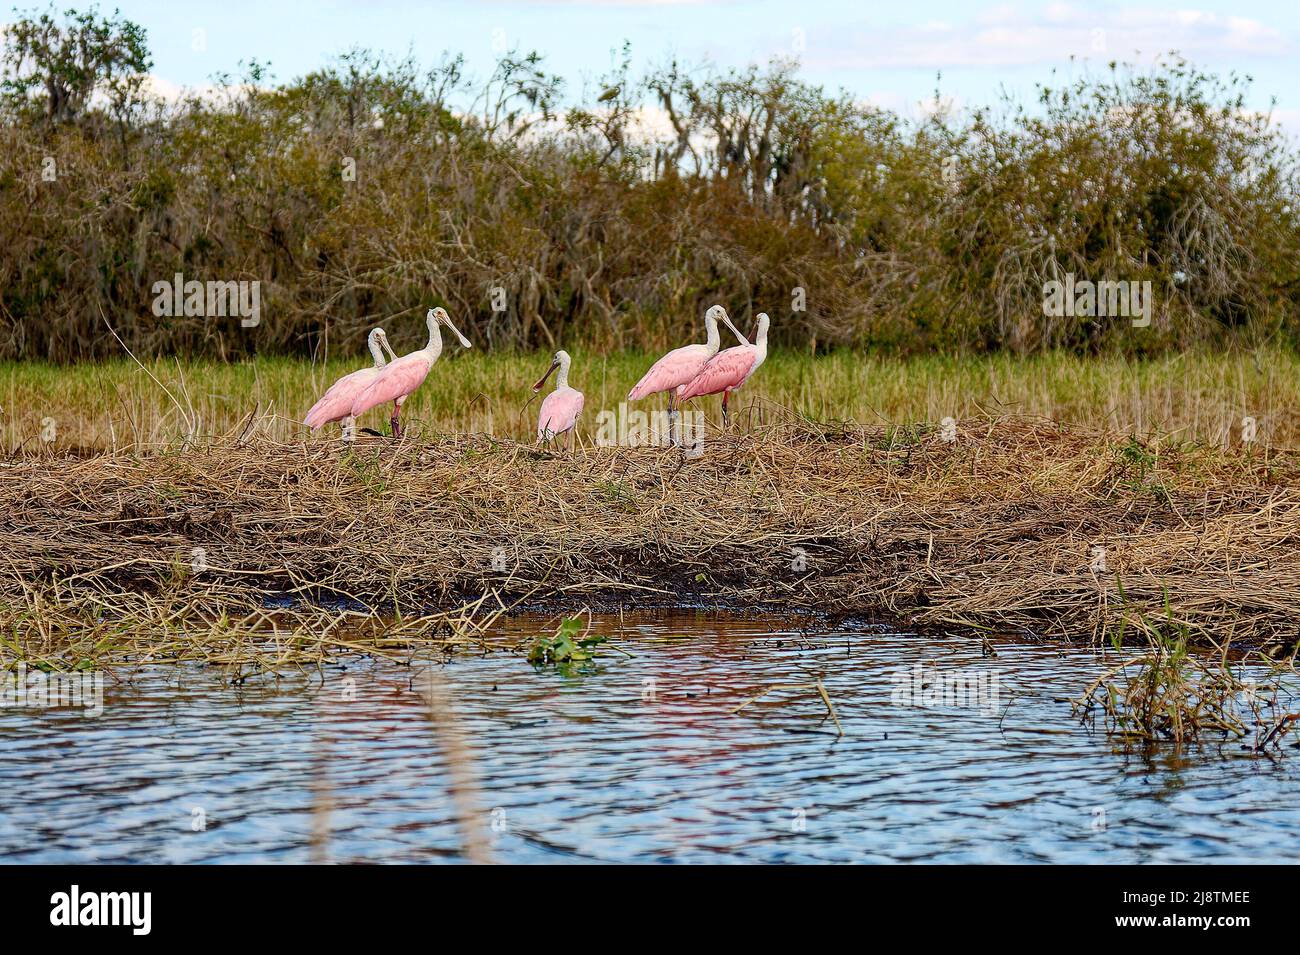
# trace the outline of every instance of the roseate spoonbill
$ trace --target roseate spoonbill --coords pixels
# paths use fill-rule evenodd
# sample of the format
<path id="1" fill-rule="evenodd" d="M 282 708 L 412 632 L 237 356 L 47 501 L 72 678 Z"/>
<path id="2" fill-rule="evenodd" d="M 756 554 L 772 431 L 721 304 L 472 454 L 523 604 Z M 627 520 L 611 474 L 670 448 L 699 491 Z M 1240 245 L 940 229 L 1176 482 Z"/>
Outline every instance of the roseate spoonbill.
<path id="1" fill-rule="evenodd" d="M 377 378 L 390 359 L 396 358 L 388 342 L 385 331 L 381 328 L 375 328 L 368 335 L 368 346 L 373 358 L 373 367 L 361 369 L 339 378 L 312 407 L 303 421 L 313 430 L 317 430 L 326 424 L 351 418 L 352 405 L 357 396 Z M 383 355 L 386 349 L 388 358 Z"/>
<path id="2" fill-rule="evenodd" d="M 668 408 L 670 440 L 677 415 L 676 404 L 676 393 L 702 371 L 708 361 L 718 353 L 720 345 L 718 322 L 722 321 L 744 346 L 749 341 L 737 330 L 722 306 L 716 305 L 709 308 L 705 315 L 706 343 L 683 346 L 669 352 L 658 360 L 629 392 L 628 401 L 635 401 L 653 394 L 668 392 Z"/>
<path id="3" fill-rule="evenodd" d="M 394 437 L 401 437 L 400 417 L 401 404 L 422 384 L 442 352 L 442 339 L 438 325 L 445 324 L 455 335 L 465 349 L 473 346 L 452 324 L 446 311 L 439 306 L 428 310 L 427 317 L 429 340 L 425 348 L 407 354 L 391 362 L 354 400 L 350 414 L 355 417 L 376 406 L 393 401 L 393 413 L 390 419 Z"/>
<path id="4" fill-rule="evenodd" d="M 573 430 L 584 405 L 584 394 L 568 385 L 568 375 L 572 358 L 564 349 L 556 352 L 548 370 L 533 386 L 534 393 L 540 391 L 552 373 L 558 371 L 555 389 L 543 400 L 539 414 L 537 434 L 538 442 L 549 441 L 566 432 L 570 434 L 568 442 L 571 447 Z"/>
<path id="5" fill-rule="evenodd" d="M 757 317 L 757 332 L 754 344 L 742 344 L 721 351 L 708 361 L 701 372 L 677 393 L 679 403 L 698 396 L 722 393 L 722 409 L 724 430 L 727 424 L 729 394 L 743 385 L 763 363 L 767 355 L 767 335 L 770 321 L 767 313 L 759 313 Z"/>

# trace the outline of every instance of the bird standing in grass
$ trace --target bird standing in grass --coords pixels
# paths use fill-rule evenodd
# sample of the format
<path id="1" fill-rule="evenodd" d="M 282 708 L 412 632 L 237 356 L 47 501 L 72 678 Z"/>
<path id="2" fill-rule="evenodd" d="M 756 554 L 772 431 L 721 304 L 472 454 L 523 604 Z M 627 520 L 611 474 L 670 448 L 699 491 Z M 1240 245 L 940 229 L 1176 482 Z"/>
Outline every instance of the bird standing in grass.
<path id="1" fill-rule="evenodd" d="M 373 367 L 357 370 L 338 379 L 312 407 L 303 421 L 313 430 L 317 430 L 326 424 L 337 421 L 346 421 L 352 417 L 352 406 L 357 396 L 377 378 L 389 360 L 397 358 L 388 343 L 385 331 L 381 328 L 375 328 L 368 334 L 368 346 L 373 358 Z M 386 349 L 388 358 L 383 354 Z"/>
<path id="2" fill-rule="evenodd" d="M 763 363 L 767 355 L 767 335 L 770 321 L 767 313 L 759 313 L 757 317 L 757 330 L 755 343 L 738 345 L 721 351 L 707 361 L 704 367 L 677 395 L 679 404 L 697 396 L 722 393 L 722 412 L 724 430 L 728 422 L 728 397 L 731 392 L 741 387 Z"/>
<path id="3" fill-rule="evenodd" d="M 374 407 L 392 401 L 393 412 L 390 420 L 394 437 L 401 438 L 400 411 L 403 403 L 423 382 L 442 352 L 442 341 L 439 325 L 444 323 L 455 335 L 465 349 L 473 346 L 452 324 L 446 310 L 437 306 L 426 313 L 429 338 L 426 347 L 393 360 L 365 390 L 355 398 L 350 413 L 355 417 Z"/>
<path id="4" fill-rule="evenodd" d="M 707 362 L 719 353 L 720 337 L 718 322 L 723 322 L 743 345 L 749 345 L 748 341 L 735 327 L 722 306 L 716 305 L 709 308 L 705 315 L 706 343 L 682 346 L 667 353 L 654 364 L 628 394 L 628 401 L 635 401 L 657 393 L 668 392 L 669 440 L 673 440 L 674 425 L 677 415 L 677 393 L 703 370 Z"/>
<path id="5" fill-rule="evenodd" d="M 551 441 L 561 434 L 569 432 L 568 446 L 572 445 L 572 433 L 584 404 L 584 394 L 568 385 L 568 375 L 572 359 L 565 350 L 556 351 L 549 369 L 533 386 L 534 393 L 540 391 L 552 373 L 558 371 L 555 389 L 543 400 L 539 413 L 537 436 L 538 443 Z"/>

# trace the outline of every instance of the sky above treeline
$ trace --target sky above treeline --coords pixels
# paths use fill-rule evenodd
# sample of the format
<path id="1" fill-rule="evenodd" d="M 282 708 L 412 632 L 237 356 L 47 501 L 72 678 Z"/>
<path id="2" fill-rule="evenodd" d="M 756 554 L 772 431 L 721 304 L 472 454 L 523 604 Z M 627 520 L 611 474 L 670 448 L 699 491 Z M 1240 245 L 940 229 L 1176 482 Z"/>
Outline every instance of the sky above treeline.
<path id="1" fill-rule="evenodd" d="M 913 117 L 926 110 L 936 91 L 956 109 L 993 103 L 1003 88 L 1027 98 L 1035 84 L 1104 71 L 1110 59 L 1144 66 L 1174 49 L 1203 69 L 1224 74 L 1233 71 L 1254 77 L 1249 108 L 1272 112 L 1293 136 L 1300 131 L 1300 3 L 1232 0 L 980 4 L 955 2 L 879 3 L 845 0 L 431 0 L 422 3 L 394 0 L 290 2 L 286 0 L 115 0 L 111 5 L 147 29 L 158 89 L 200 88 L 221 72 L 238 76 L 240 60 L 270 61 L 274 80 L 294 79 L 357 46 L 433 65 L 445 51 L 464 54 L 470 74 L 485 75 L 502 51 L 538 51 L 545 56 L 548 71 L 564 76 L 569 97 L 581 97 L 618 63 L 624 41 L 631 41 L 634 74 L 675 57 L 683 63 L 741 67 L 780 56 L 798 58 L 805 79 Z"/>

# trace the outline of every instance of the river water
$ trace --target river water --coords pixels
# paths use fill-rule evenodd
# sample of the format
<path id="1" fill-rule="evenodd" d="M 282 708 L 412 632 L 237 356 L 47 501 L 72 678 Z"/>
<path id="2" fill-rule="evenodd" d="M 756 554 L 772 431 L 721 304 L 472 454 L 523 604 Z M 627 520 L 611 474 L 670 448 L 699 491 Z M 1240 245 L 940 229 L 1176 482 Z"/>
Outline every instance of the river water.
<path id="1" fill-rule="evenodd" d="M 232 685 L 220 669 L 184 665 L 117 671 L 107 684 L 100 716 L 73 709 L 0 708 L 0 862 L 419 862 L 463 860 L 467 835 L 499 862 L 1290 862 L 1300 856 L 1300 749 L 1277 761 L 1248 755 L 1237 743 L 1129 755 L 1072 716 L 1068 701 L 1111 662 L 1086 649 L 1000 638 L 991 657 L 971 637 L 934 637 L 866 627 L 825 631 L 808 622 L 691 612 L 595 617 L 592 631 L 611 638 L 594 663 L 572 672 L 530 665 L 522 652 L 466 653 L 408 665 L 359 657 L 321 671 Z M 506 622 L 497 637 L 523 646 L 555 620 L 520 616 Z M 436 678 L 449 706 L 433 721 L 423 687 Z M 840 737 L 814 684 L 821 679 L 845 733 Z M 441 743 L 458 735 L 466 746 L 452 768 Z M 767 696 L 733 714 L 739 704 L 773 686 Z"/>

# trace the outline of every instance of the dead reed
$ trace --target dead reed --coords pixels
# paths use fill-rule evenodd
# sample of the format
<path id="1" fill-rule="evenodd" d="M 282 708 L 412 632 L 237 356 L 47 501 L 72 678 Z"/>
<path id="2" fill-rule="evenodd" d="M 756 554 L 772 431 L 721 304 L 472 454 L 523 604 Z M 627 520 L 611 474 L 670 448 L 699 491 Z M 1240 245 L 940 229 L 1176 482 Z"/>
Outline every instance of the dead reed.
<path id="1" fill-rule="evenodd" d="M 384 615 L 357 605 L 333 607 L 271 602 L 258 587 L 177 587 L 171 584 L 139 590 L 119 590 L 99 580 L 89 584 L 22 584 L 0 597 L 0 660 L 22 660 L 46 670 L 72 670 L 93 666 L 134 667 L 157 663 L 194 662 L 227 668 L 231 683 L 241 683 L 254 676 L 317 669 L 343 657 L 366 655 L 403 663 L 479 644 L 482 633 L 498 616 L 486 599 L 447 610 L 400 616 Z"/>
<path id="2" fill-rule="evenodd" d="M 906 618 L 916 625 L 1030 631 L 1047 636 L 1099 640 L 1119 632 L 1140 643 L 1169 625 L 1185 628 L 1195 641 L 1285 653 L 1300 638 L 1300 505 L 1295 454 L 1255 445 L 1226 449 L 1133 439 L 1016 417 L 963 422 L 951 444 L 931 425 L 888 429 L 818 424 L 791 418 L 737 435 L 709 434 L 699 459 L 665 448 L 585 448 L 566 456 L 479 434 L 421 442 L 368 439 L 354 446 L 275 443 L 255 435 L 180 452 L 10 461 L 0 471 L 0 627 L 7 654 L 72 661 L 122 645 L 137 659 L 260 660 L 257 666 L 304 665 L 342 651 L 390 653 L 463 644 L 514 603 L 708 603 Z"/>
<path id="3" fill-rule="evenodd" d="M 1191 652 L 1189 631 L 1184 627 L 1170 625 L 1147 637 L 1148 649 L 1124 660 L 1095 679 L 1072 704 L 1084 723 L 1093 723 L 1098 715 L 1103 718 L 1108 735 L 1126 749 L 1145 749 L 1159 743 L 1172 743 L 1177 749 L 1191 743 L 1235 743 L 1257 755 L 1280 756 L 1300 715 L 1292 710 L 1296 699 L 1294 656 L 1266 667 L 1258 660 L 1232 659 L 1225 644 L 1211 654 Z M 1123 622 L 1112 640 L 1117 649 L 1122 645 Z"/>

